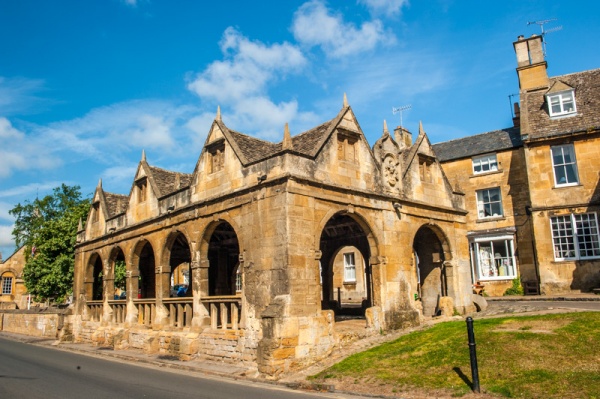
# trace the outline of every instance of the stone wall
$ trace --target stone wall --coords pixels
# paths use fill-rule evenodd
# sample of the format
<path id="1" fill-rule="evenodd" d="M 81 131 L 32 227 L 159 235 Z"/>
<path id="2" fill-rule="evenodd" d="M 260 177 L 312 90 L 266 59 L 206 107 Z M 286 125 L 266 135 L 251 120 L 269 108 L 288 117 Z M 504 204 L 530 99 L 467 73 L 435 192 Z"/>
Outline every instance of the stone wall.
<path id="1" fill-rule="evenodd" d="M 69 315 L 70 311 L 66 310 L 5 310 L 0 312 L 0 330 L 4 331 L 32 336 L 58 339 L 67 332 L 62 330 L 70 330 L 69 322 L 70 324 Z"/>

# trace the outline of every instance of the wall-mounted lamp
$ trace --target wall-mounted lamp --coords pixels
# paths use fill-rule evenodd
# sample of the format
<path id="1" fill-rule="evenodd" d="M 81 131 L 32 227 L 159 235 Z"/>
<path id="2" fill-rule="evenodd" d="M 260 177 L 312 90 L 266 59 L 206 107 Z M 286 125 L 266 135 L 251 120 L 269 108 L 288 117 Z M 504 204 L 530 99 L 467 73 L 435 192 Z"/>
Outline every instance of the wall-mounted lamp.
<path id="1" fill-rule="evenodd" d="M 168 207 L 167 206 L 167 211 L 170 212 L 174 210 L 176 208 L 174 207 L 176 206 L 172 205 Z"/>
<path id="2" fill-rule="evenodd" d="M 116 229 L 116 227 L 110 227 L 109 229 L 109 233 L 110 231 L 111 233 L 115 231 Z"/>
<path id="3" fill-rule="evenodd" d="M 267 175 L 265 174 L 262 175 L 257 177 L 257 180 L 259 183 L 265 181 L 267 179 Z"/>
<path id="4" fill-rule="evenodd" d="M 402 209 L 402 205 L 399 203 L 393 203 L 393 207 L 397 210 Z"/>

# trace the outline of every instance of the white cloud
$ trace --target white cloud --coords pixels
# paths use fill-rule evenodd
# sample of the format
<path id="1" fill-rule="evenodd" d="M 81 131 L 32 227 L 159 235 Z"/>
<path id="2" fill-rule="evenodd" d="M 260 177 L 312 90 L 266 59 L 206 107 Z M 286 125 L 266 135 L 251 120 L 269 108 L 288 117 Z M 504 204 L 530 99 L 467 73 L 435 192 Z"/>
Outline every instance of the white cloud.
<path id="1" fill-rule="evenodd" d="M 295 38 L 301 43 L 308 46 L 320 46 L 329 58 L 340 58 L 374 49 L 379 43 L 389 43 L 394 41 L 393 34 L 384 31 L 382 21 L 376 20 L 363 22 L 359 29 L 354 24 L 345 22 L 342 15 L 332 13 L 321 0 L 313 0 L 302 5 L 295 13 L 292 29 Z"/>
<path id="2" fill-rule="evenodd" d="M 15 113 L 19 113 L 31 111 L 34 107 L 44 103 L 51 102 L 35 95 L 35 93 L 44 90 L 44 80 L 28 79 L 19 77 L 13 78 L 9 78 L 0 76 L 0 115 L 6 116 Z"/>
<path id="3" fill-rule="evenodd" d="M 223 117 L 229 125 L 239 130 L 251 130 L 261 137 L 279 140 L 285 123 L 309 118 L 300 112 L 296 100 L 274 102 L 267 94 L 268 87 L 276 81 L 292 74 L 301 72 L 308 62 L 298 47 L 286 42 L 267 45 L 258 41 L 252 41 L 233 28 L 226 28 L 220 44 L 224 59 L 212 62 L 204 71 L 197 74 L 188 84 L 188 89 L 198 95 L 205 101 L 218 104 L 234 111 L 230 114 L 224 112 Z M 203 114 L 187 122 L 189 128 L 200 133 L 201 129 L 210 127 L 214 114 Z"/>
<path id="4" fill-rule="evenodd" d="M 32 183 L 3 190 L 0 190 L 0 198 L 7 198 L 14 197 L 19 198 L 36 193 L 44 192 L 48 192 L 55 188 L 60 186 L 64 182 L 57 181 L 52 182 L 40 183 Z"/>
<path id="5" fill-rule="evenodd" d="M 59 159 L 47 153 L 45 146 L 38 143 L 36 139 L 13 127 L 10 121 L 4 117 L 0 117 L 0 178 L 9 177 L 14 171 L 21 170 L 52 168 L 60 164 Z"/>
<path id="6" fill-rule="evenodd" d="M 12 231 L 14 227 L 14 225 L 0 225 L 0 247 L 4 247 L 6 248 L 10 247 L 14 247 L 14 241 L 12 237 Z M 6 257 L 4 253 L 3 255 L 3 259 L 6 259 Z"/>
<path id="7" fill-rule="evenodd" d="M 408 6 L 409 2 L 408 0 L 358 0 L 358 3 L 364 4 L 368 8 L 370 12 L 376 15 L 385 15 L 391 17 L 399 15 L 403 6 Z"/>

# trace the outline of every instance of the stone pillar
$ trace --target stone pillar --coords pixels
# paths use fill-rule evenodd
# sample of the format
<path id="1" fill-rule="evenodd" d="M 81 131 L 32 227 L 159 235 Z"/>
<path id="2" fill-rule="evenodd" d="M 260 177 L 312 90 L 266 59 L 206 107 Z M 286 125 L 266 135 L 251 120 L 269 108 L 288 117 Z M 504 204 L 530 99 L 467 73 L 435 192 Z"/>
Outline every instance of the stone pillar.
<path id="1" fill-rule="evenodd" d="M 209 262 L 207 258 L 202 258 L 202 260 L 198 254 L 195 259 L 201 259 L 192 261 L 190 266 L 192 275 L 193 303 L 193 313 L 192 326 L 197 327 L 206 326 L 210 325 L 210 317 L 209 312 L 205 305 L 201 301 L 201 299 L 208 296 L 209 287 L 208 286 L 208 272 Z"/>
<path id="2" fill-rule="evenodd" d="M 159 325 L 164 325 L 168 324 L 169 316 L 169 312 L 163 303 L 163 298 L 169 298 L 170 284 L 170 275 L 171 269 L 169 265 L 155 266 L 155 298 L 156 314 L 152 324 Z"/>
<path id="3" fill-rule="evenodd" d="M 127 291 L 126 297 L 127 299 L 127 310 L 126 323 L 131 324 L 137 324 L 138 313 L 136 305 L 135 307 L 134 299 L 137 299 L 138 295 L 139 283 L 139 270 L 131 270 L 131 265 L 128 265 L 126 275 L 127 283 L 126 281 Z"/>

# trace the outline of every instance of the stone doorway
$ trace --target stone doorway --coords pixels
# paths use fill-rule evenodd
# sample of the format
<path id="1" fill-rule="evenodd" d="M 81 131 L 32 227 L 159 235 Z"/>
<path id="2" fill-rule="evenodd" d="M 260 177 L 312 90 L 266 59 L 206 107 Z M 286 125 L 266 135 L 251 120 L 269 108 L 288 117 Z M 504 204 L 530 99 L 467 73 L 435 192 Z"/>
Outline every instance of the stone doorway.
<path id="1" fill-rule="evenodd" d="M 190 266 L 191 260 L 191 251 L 187 240 L 183 234 L 179 233 L 174 238 L 170 249 L 169 264 L 170 268 L 169 283 L 169 297 L 193 297 L 193 291 L 191 285 L 191 270 Z"/>
<path id="2" fill-rule="evenodd" d="M 338 213 L 331 218 L 324 227 L 320 238 L 321 264 L 322 308 L 334 310 L 337 319 L 354 316 L 364 317 L 365 310 L 372 305 L 372 296 L 371 273 L 368 261 L 370 257 L 370 248 L 367 234 L 361 225 L 352 217 L 347 214 Z"/>
<path id="3" fill-rule="evenodd" d="M 228 222 L 221 222 L 214 230 L 210 238 L 208 252 L 209 269 L 208 273 L 209 285 L 209 296 L 218 296 L 235 295 L 238 287 L 240 284 L 241 274 L 236 272 L 239 266 L 239 254 L 240 254 L 238 237 L 233 228 Z"/>
<path id="4" fill-rule="evenodd" d="M 135 256 L 137 259 L 138 274 L 137 284 L 134 284 L 133 291 L 133 298 L 143 299 L 144 298 L 155 298 L 156 290 L 155 284 L 156 280 L 155 267 L 155 258 L 153 248 L 149 242 L 145 242 L 144 244 L 138 245 L 138 250 L 135 251 Z"/>
<path id="5" fill-rule="evenodd" d="M 90 260 L 88 272 L 88 281 L 91 281 L 91 291 L 89 299 L 94 300 L 103 300 L 103 268 L 102 261 L 99 255 L 95 254 Z"/>
<path id="6" fill-rule="evenodd" d="M 422 303 L 423 312 L 423 316 L 429 317 L 438 315 L 439 311 L 438 305 L 440 297 L 447 296 L 447 283 L 443 265 L 445 259 L 443 243 L 433 229 L 427 226 L 422 226 L 416 233 L 413 246 L 415 256 L 419 297 Z"/>

